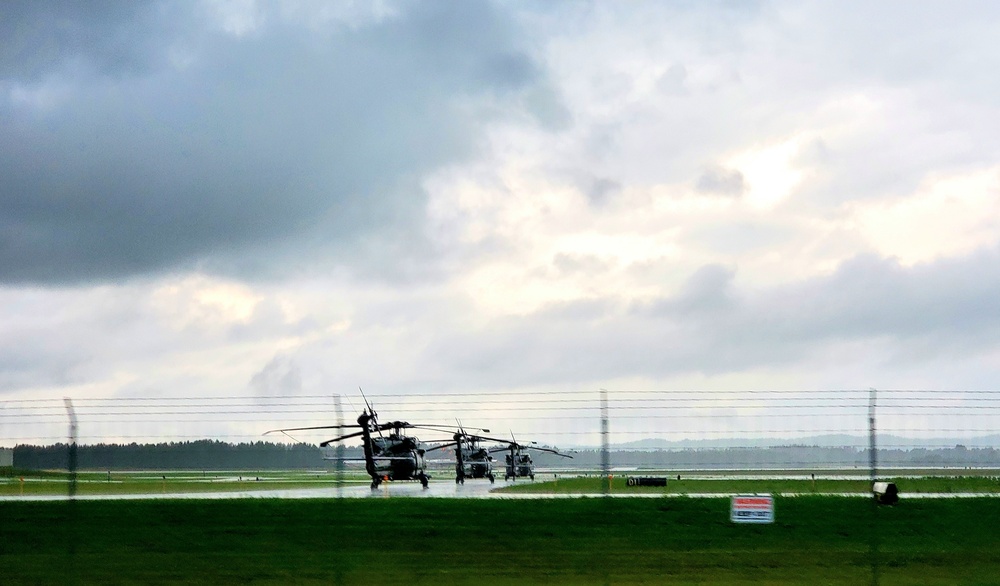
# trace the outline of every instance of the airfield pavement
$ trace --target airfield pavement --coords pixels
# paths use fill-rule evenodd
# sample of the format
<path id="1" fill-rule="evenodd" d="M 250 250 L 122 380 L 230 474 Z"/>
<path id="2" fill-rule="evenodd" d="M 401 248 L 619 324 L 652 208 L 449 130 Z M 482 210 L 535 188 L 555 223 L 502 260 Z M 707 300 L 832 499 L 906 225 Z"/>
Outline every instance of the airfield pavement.
<path id="1" fill-rule="evenodd" d="M 183 499 L 187 500 L 208 499 L 277 499 L 374 498 L 445 498 L 468 499 L 514 499 L 521 500 L 579 498 L 730 498 L 737 493 L 651 493 L 613 492 L 607 495 L 591 493 L 538 493 L 498 492 L 493 489 L 516 485 L 512 482 L 498 482 L 492 485 L 487 482 L 470 481 L 462 485 L 449 481 L 431 481 L 427 489 L 422 488 L 418 482 L 394 482 L 384 483 L 377 490 L 371 490 L 367 483 L 360 483 L 339 487 L 255 490 L 234 490 L 211 492 L 154 492 L 130 494 L 117 494 L 75 495 L 76 500 L 112 500 Z M 982 493 L 901 493 L 900 497 L 905 499 L 920 498 L 968 498 L 983 497 Z M 67 495 L 27 495 L 23 496 L 0 496 L 0 501 L 61 501 L 70 499 Z M 811 493 L 816 496 L 857 497 L 869 497 L 867 493 L 843 493 Z M 795 492 L 775 496 L 798 496 Z"/>

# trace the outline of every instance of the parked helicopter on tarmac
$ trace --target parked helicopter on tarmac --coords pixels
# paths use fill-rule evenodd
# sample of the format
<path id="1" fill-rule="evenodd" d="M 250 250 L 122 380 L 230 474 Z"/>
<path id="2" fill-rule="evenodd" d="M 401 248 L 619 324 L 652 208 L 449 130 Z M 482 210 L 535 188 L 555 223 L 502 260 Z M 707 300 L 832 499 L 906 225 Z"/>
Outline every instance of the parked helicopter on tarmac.
<path id="1" fill-rule="evenodd" d="M 459 428 L 453 436 L 453 441 L 427 450 L 430 451 L 452 447 L 455 448 L 455 458 L 456 484 L 464 484 L 466 478 L 476 479 L 487 478 L 492 485 L 495 481 L 493 470 L 493 457 L 489 454 L 489 450 L 481 445 L 482 441 L 501 442 L 506 441 L 468 433 L 459 421 Z M 488 429 L 480 430 L 489 433 Z"/>
<path id="2" fill-rule="evenodd" d="M 360 436 L 362 440 L 364 458 L 347 458 L 325 457 L 326 460 L 356 461 L 364 461 L 366 471 L 372 479 L 371 489 L 375 491 L 383 481 L 418 481 L 427 489 L 430 476 L 426 472 L 425 450 L 419 447 L 421 443 L 417 437 L 403 435 L 403 429 L 426 429 L 451 433 L 453 429 L 443 429 L 435 426 L 417 425 L 402 421 L 379 423 L 376 413 L 365 398 L 366 407 L 358 417 L 356 424 L 336 425 L 269 430 L 265 434 L 324 429 L 359 428 L 361 430 L 321 442 L 319 447 L 326 447 L 333 443 Z M 388 436 L 382 433 L 390 430 Z"/>
<path id="3" fill-rule="evenodd" d="M 495 440 L 508 444 L 491 449 L 488 452 L 494 453 L 503 451 L 508 452 L 505 456 L 505 471 L 504 480 L 515 480 L 519 477 L 528 477 L 533 481 L 535 474 L 535 465 L 528 450 L 533 450 L 552 453 L 565 458 L 572 458 L 571 455 L 561 453 L 554 449 L 538 447 L 536 441 L 528 444 L 520 444 L 512 436 L 512 440 Z"/>

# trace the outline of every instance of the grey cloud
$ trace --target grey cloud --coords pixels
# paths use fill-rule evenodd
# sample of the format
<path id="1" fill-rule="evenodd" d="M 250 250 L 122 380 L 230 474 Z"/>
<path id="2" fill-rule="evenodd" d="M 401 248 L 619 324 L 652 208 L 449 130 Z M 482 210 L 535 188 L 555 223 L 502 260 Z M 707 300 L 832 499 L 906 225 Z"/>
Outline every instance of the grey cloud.
<path id="1" fill-rule="evenodd" d="M 548 83 L 538 83 L 525 92 L 521 103 L 524 109 L 541 128 L 553 132 L 558 132 L 566 130 L 571 127 L 574 119 L 572 113 L 564 104 L 562 97 L 555 87 Z"/>
<path id="2" fill-rule="evenodd" d="M 699 192 L 734 197 L 739 197 L 746 191 L 747 187 L 742 173 L 738 170 L 715 167 L 707 170 L 700 176 L 696 184 L 696 188 Z"/>
<path id="3" fill-rule="evenodd" d="M 363 234 L 403 234 L 420 216 L 424 195 L 417 185 L 423 172 L 474 154 L 482 124 L 505 113 L 493 107 L 488 116 L 469 108 L 480 97 L 498 97 L 514 104 L 544 80 L 542 71 L 520 47 L 510 21 L 484 3 L 438 4 L 408 4 L 399 16 L 365 27 L 312 31 L 278 21 L 242 39 L 223 35 L 189 14 L 187 47 L 196 57 L 183 68 L 161 65 L 124 80 L 72 79 L 68 96 L 51 110 L 35 112 L 12 101 L 0 101 L 0 117 L 8 130 L 0 139 L 0 280 L 9 283 L 67 283 L 126 278 L 132 275 L 195 266 L 273 268 L 276 250 L 294 262 L 298 244 L 317 257 L 358 252 L 353 247 Z M 90 20 L 78 20 L 72 26 L 89 30 Z M 57 63 L 45 62 L 57 73 Z"/>
<path id="4" fill-rule="evenodd" d="M 128 371 L 137 375 L 136 388 L 187 389 L 192 392 L 220 393 L 213 380 L 207 381 L 198 359 L 233 344 L 245 348 L 271 345 L 275 339 L 293 339 L 297 337 L 319 337 L 329 325 L 310 313 L 290 322 L 275 302 L 266 299 L 257 303 L 252 313 L 234 325 L 212 305 L 200 305 L 197 299 L 184 292 L 170 292 L 170 285 L 150 291 L 150 283 L 136 282 L 125 285 L 84 288 L 48 288 L 0 289 L 0 305 L 9 309 L 0 319 L 0 392 L 98 383 Z M 294 377 L 286 363 L 282 363 L 272 384 L 287 389 Z M 243 366 L 230 363 L 225 368 Z M 233 388 L 242 391 L 240 383 Z"/>
<path id="5" fill-rule="evenodd" d="M 56 348 L 42 340 L 21 338 L 15 343 L 2 345 L 3 356 L 0 360 L 0 392 L 43 386 L 57 386 L 82 381 L 79 371 L 87 361 L 86 352 L 63 347 Z"/>
<path id="6" fill-rule="evenodd" d="M 573 323 L 581 323 L 599 321 L 613 314 L 616 308 L 614 302 L 604 299 L 587 299 L 568 302 L 551 304 L 539 311 L 537 317 L 544 322 Z"/>
<path id="7" fill-rule="evenodd" d="M 860 256 L 844 264 L 832 276 L 780 290 L 767 300 L 759 299 L 752 304 L 759 312 L 772 314 L 779 325 L 774 331 L 788 337 L 802 339 L 888 336 L 900 338 L 938 337 L 944 347 L 965 338 L 978 338 L 989 343 L 996 343 L 995 328 L 1000 319 L 1000 299 L 994 293 L 1000 289 L 1000 252 L 996 248 L 981 251 L 963 260 L 943 260 L 907 268 L 899 265 L 895 260 L 869 256 Z"/>
<path id="8" fill-rule="evenodd" d="M 613 116 L 600 117 L 579 142 L 581 166 L 598 175 L 611 175 L 631 186 L 691 180 L 692 170 L 724 153 L 739 152 L 751 146 L 780 141 L 804 131 L 831 129 L 820 150 L 813 144 L 795 164 L 804 166 L 805 179 L 788 203 L 792 205 L 811 205 L 833 214 L 844 201 L 909 194 L 933 170 L 991 166 L 996 162 L 1000 144 L 988 121 L 995 117 L 1000 77 L 986 73 L 996 70 L 1000 59 L 994 37 L 1000 11 L 988 3 L 953 5 L 924 4 L 912 11 L 908 3 L 853 3 L 847 5 L 762 3 L 747 10 L 725 4 L 671 5 L 650 4 L 606 16 L 599 23 L 621 36 L 655 32 L 664 42 L 643 47 L 653 59 L 667 67 L 648 100 L 624 101 Z M 609 58 L 593 77 L 605 77 L 617 64 Z M 704 187 L 720 188 L 720 177 L 707 176 Z M 597 90 L 592 97 L 600 104 L 616 103 Z M 671 87 L 688 91 L 683 97 L 669 91 Z M 587 48 L 581 41 L 576 50 L 585 56 Z M 627 87 L 628 79 L 608 87 Z M 738 193 L 738 183 L 723 192 Z"/>
<path id="9" fill-rule="evenodd" d="M 678 294 L 643 306 L 630 306 L 610 300 L 588 302 L 581 306 L 553 306 L 530 316 L 504 319 L 491 324 L 489 333 L 454 334 L 428 349 L 427 362 L 447 361 L 449 366 L 473 379 L 498 385 L 559 383 L 566 384 L 631 377 L 659 377 L 691 373 L 720 374 L 806 363 L 841 344 L 877 344 L 884 352 L 882 377 L 922 370 L 931 361 L 965 360 L 1000 349 L 1000 250 L 994 248 L 966 257 L 904 268 L 892 259 L 862 256 L 844 264 L 836 273 L 781 287 L 745 292 L 734 287 L 732 268 L 710 265 L 696 272 Z"/>
<path id="10" fill-rule="evenodd" d="M 682 64 L 675 63 L 668 68 L 664 73 L 659 76 L 656 82 L 657 89 L 667 95 L 680 96 L 687 95 L 688 91 L 684 84 L 687 77 L 687 70 Z"/>
<path id="11" fill-rule="evenodd" d="M 719 265 L 707 265 L 698 269 L 683 286 L 680 292 L 672 302 L 671 306 L 685 313 L 694 311 L 717 310 L 724 308 L 730 305 L 732 301 L 732 285 L 736 270 Z"/>
<path id="12" fill-rule="evenodd" d="M 593 182 L 589 185 L 586 194 L 589 201 L 594 205 L 601 206 L 607 203 L 616 194 L 621 191 L 622 185 L 620 182 L 606 178 L 594 178 Z"/>
<path id="13" fill-rule="evenodd" d="M 593 255 L 580 254 L 558 253 L 553 258 L 553 265 L 561 274 L 580 274 L 589 275 L 595 278 L 599 278 L 611 268 L 612 264 L 608 259 Z"/>
<path id="14" fill-rule="evenodd" d="M 103 75 L 116 76 L 137 74 L 154 66 L 165 57 L 164 44 L 176 34 L 170 3 L 153 2 L 142 0 L 102 0 L 84 3 L 68 2 L 33 2 L 29 0 L 11 0 L 4 3 L 3 15 L 0 19 L 0 79 L 31 82 L 56 72 L 65 72 L 74 68 L 88 69 Z"/>
<path id="15" fill-rule="evenodd" d="M 494 55 L 484 61 L 484 78 L 496 86 L 513 90 L 517 90 L 525 85 L 534 81 L 539 77 L 540 73 L 536 64 L 523 53 L 508 53 Z"/>
<path id="16" fill-rule="evenodd" d="M 804 229 L 790 226 L 786 223 L 764 219 L 713 223 L 708 225 L 695 225 L 685 228 L 683 234 L 684 243 L 697 249 L 708 250 L 727 255 L 736 255 L 754 251 L 759 251 L 790 242 L 801 234 Z"/>
<path id="17" fill-rule="evenodd" d="M 259 396 L 276 395 L 294 395 L 301 391 L 302 385 L 302 375 L 299 367 L 293 359 L 280 355 L 276 355 L 258 372 L 252 376 L 248 386 Z"/>
<path id="18" fill-rule="evenodd" d="M 0 288 L 0 302 L 9 311 L 0 320 L 0 391 L 67 385 L 88 382 L 96 371 L 112 367 L 103 358 L 109 354 L 147 351 L 164 337 L 140 307 L 141 303 L 130 291 L 13 291 Z"/>

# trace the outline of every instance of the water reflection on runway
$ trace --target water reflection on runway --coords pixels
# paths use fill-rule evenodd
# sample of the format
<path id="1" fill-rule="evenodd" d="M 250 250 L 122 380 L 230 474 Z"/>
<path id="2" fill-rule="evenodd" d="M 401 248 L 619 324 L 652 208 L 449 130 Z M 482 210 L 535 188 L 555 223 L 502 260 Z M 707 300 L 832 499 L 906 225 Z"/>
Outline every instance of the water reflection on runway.
<path id="1" fill-rule="evenodd" d="M 148 499 L 298 499 L 321 498 L 387 498 L 392 497 L 429 498 L 539 498 L 546 495 L 509 494 L 490 491 L 508 484 L 503 482 L 492 484 L 486 481 L 461 484 L 443 481 L 437 482 L 432 481 L 425 490 L 418 482 L 385 482 L 376 491 L 370 488 L 368 482 L 315 488 L 204 492 L 185 492 L 173 493 L 167 492 L 132 494 L 76 495 L 76 500 L 125 500 Z M 2 496 L 0 501 L 59 501 L 68 499 L 67 495 L 31 495 L 27 496 Z"/>
<path id="2" fill-rule="evenodd" d="M 608 497 L 621 498 L 729 498 L 736 494 L 722 493 L 615 493 L 607 495 L 596 494 L 496 492 L 497 488 L 515 484 L 511 482 L 469 482 L 465 484 L 443 481 L 432 481 L 425 490 L 418 482 L 385 482 L 377 490 L 372 490 L 367 482 L 317 488 L 279 489 L 267 490 L 172 493 L 168 492 L 127 494 L 77 495 L 76 500 L 211 499 L 254 499 L 397 498 L 522 499 L 596 498 Z M 900 493 L 901 499 L 998 497 L 997 493 Z M 67 495 L 30 495 L 26 496 L 0 496 L 0 501 L 68 501 Z M 870 497 L 868 492 L 840 493 L 780 493 L 782 497 L 810 496 Z"/>

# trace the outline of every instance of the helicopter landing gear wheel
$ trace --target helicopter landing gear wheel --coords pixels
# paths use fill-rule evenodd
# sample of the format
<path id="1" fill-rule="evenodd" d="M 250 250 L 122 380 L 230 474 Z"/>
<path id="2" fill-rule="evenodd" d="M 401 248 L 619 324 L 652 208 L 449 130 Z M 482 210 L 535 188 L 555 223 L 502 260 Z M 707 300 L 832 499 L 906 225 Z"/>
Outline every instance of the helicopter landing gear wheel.
<path id="1" fill-rule="evenodd" d="M 381 484 L 382 480 L 381 478 L 375 477 L 377 478 L 373 478 L 371 485 L 371 490 L 376 490 L 379 486 Z"/>
<path id="2" fill-rule="evenodd" d="M 495 481 L 495 476 L 491 473 L 492 474 L 488 474 L 487 477 L 492 485 Z"/>
<path id="3" fill-rule="evenodd" d="M 533 475 L 535 474 L 531 474 L 530 476 L 529 474 L 530 480 L 534 481 L 535 476 Z"/>
<path id="4" fill-rule="evenodd" d="M 418 477 L 418 479 L 421 483 L 421 484 L 424 489 L 428 488 L 428 478 L 425 474 L 421 473 Z"/>

